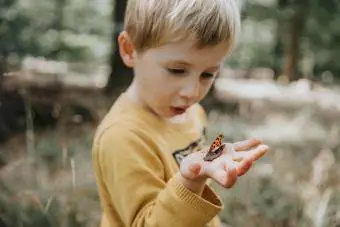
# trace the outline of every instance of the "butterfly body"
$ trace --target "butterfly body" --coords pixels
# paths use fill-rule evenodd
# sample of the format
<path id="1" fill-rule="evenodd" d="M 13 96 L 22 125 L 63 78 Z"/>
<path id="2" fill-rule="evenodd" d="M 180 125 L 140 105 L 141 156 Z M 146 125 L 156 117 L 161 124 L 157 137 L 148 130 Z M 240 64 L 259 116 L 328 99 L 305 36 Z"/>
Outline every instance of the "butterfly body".
<path id="1" fill-rule="evenodd" d="M 221 134 L 219 134 L 215 140 L 214 140 L 209 149 L 207 153 L 203 159 L 205 160 L 203 161 L 211 161 L 217 158 L 221 155 L 223 150 L 224 150 L 225 144 L 222 144 L 223 135 Z"/>

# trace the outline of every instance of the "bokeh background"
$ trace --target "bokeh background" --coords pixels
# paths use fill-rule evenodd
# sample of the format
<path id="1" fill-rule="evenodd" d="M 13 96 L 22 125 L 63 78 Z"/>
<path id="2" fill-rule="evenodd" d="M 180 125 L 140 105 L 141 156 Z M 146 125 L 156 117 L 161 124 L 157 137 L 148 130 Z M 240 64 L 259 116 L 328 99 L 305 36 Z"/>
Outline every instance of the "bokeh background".
<path id="1" fill-rule="evenodd" d="M 340 165 L 340 0 L 245 0 L 239 2 L 242 7 L 242 32 L 236 48 L 226 62 L 208 97 L 202 102 L 209 117 L 208 137 L 210 141 L 220 132 L 224 133 L 227 141 L 237 141 L 252 137 L 259 137 L 271 146 L 271 151 L 264 159 L 257 163 L 249 174 L 241 178 L 233 189 L 227 191 L 213 184 L 227 205 L 220 216 L 227 226 L 240 227 L 333 227 L 340 226 Z M 9 227 L 55 227 L 97 227 L 100 219 L 100 207 L 91 162 L 91 146 L 94 130 L 119 93 L 126 87 L 132 77 L 131 71 L 123 66 L 116 49 L 116 36 L 121 31 L 126 1 L 92 0 L 1 0 L 0 5 L 0 195 L 0 226 Z"/>

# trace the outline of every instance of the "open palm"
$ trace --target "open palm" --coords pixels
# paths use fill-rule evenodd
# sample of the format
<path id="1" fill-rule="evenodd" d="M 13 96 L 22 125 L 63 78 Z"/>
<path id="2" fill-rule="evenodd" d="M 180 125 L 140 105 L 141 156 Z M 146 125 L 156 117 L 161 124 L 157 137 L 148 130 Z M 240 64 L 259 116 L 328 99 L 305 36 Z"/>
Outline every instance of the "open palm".
<path id="1" fill-rule="evenodd" d="M 196 152 L 187 156 L 181 163 L 180 169 L 182 176 L 189 180 L 196 181 L 204 180 L 208 178 L 212 179 L 225 188 L 231 188 L 236 182 L 238 177 L 246 173 L 255 161 L 262 157 L 269 149 L 267 145 L 263 144 L 259 139 L 250 139 L 234 143 L 225 143 L 225 147 L 221 156 L 211 161 L 204 161 L 203 158 L 204 158 L 206 149 L 202 152 Z"/>

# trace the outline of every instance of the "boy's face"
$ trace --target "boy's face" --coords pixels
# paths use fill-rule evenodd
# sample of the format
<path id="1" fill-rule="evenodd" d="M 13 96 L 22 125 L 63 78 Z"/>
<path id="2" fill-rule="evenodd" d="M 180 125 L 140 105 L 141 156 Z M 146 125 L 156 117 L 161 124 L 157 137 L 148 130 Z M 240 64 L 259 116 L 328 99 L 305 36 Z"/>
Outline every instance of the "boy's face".
<path id="1" fill-rule="evenodd" d="M 169 44 L 147 50 L 142 53 L 137 53 L 129 41 L 128 37 L 120 37 L 120 50 L 122 58 L 126 65 L 134 68 L 135 76 L 134 80 L 127 93 L 132 96 L 134 100 L 154 113 L 161 117 L 166 118 L 172 117 L 183 113 L 192 105 L 202 100 L 210 89 L 222 62 L 230 50 L 230 45 L 223 43 L 215 46 L 198 49 L 193 46 L 194 42 L 189 40 L 178 43 Z"/>

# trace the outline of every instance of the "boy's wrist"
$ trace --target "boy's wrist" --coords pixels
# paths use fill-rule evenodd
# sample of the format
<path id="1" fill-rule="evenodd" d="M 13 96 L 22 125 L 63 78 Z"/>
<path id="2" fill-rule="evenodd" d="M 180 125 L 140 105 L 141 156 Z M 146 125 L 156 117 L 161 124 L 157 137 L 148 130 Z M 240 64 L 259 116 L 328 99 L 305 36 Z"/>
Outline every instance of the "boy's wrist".
<path id="1" fill-rule="evenodd" d="M 183 185 L 185 187 L 191 191 L 201 196 L 202 194 L 207 181 L 207 179 L 206 178 L 202 179 L 195 180 L 191 180 L 184 177 L 182 175 L 180 172 L 178 172 L 177 177 L 179 180 Z"/>

